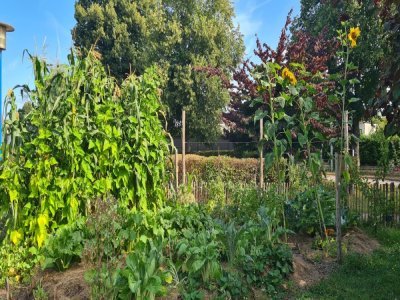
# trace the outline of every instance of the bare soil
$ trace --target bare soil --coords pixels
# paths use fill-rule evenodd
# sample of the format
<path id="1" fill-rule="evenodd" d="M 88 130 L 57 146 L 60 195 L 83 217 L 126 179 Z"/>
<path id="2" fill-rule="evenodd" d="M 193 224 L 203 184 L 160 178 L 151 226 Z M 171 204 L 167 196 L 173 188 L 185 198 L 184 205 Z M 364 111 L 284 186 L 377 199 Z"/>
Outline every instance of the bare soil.
<path id="1" fill-rule="evenodd" d="M 293 250 L 293 263 L 294 271 L 291 278 L 296 285 L 301 288 L 306 288 L 315 284 L 328 276 L 337 266 L 336 259 L 328 256 L 322 251 L 313 247 L 313 237 L 297 235 L 291 239 L 291 243 Z M 375 239 L 370 237 L 361 230 L 357 228 L 354 228 L 345 233 L 343 240 L 344 249 L 348 252 L 357 253 L 365 255 L 370 254 L 381 246 Z"/>
<path id="2" fill-rule="evenodd" d="M 85 282 L 84 278 L 85 268 L 81 265 L 77 265 L 63 272 L 58 272 L 50 270 L 37 275 L 32 281 L 31 286 L 15 289 L 10 292 L 11 299 L 26 300 L 34 300 L 33 290 L 40 284 L 47 294 L 49 300 L 86 300 L 90 299 L 90 292 L 88 287 Z M 7 294 L 5 290 L 0 290 L 0 299 L 6 299 Z"/>

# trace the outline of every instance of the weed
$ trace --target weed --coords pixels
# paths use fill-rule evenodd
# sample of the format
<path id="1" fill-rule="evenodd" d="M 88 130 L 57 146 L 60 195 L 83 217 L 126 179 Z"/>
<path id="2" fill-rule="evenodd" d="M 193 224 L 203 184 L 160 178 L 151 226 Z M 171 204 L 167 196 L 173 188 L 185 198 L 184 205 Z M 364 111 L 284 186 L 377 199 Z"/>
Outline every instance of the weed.
<path id="1" fill-rule="evenodd" d="M 38 285 L 36 287 L 33 291 L 33 294 L 34 300 L 48 300 L 48 296 L 47 292 L 43 289 L 41 281 L 39 281 Z"/>
<path id="2" fill-rule="evenodd" d="M 122 218 L 117 212 L 116 204 L 114 198 L 107 198 L 103 199 L 97 199 L 95 203 L 95 210 L 88 218 L 86 224 L 90 239 L 87 240 L 83 251 L 83 262 L 91 268 L 85 274 L 85 279 L 91 289 L 91 295 L 92 299 L 114 299 L 117 294 L 117 290 L 115 286 L 115 279 L 117 271 L 121 264 L 122 254 L 122 250 L 120 247 L 120 241 L 118 233 L 121 228 Z"/>

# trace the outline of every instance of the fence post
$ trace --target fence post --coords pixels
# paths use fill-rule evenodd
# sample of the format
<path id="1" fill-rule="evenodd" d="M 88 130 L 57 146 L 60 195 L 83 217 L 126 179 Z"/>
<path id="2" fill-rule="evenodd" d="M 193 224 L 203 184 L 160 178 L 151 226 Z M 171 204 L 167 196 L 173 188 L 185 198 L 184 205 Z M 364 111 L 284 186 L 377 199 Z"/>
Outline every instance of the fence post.
<path id="1" fill-rule="evenodd" d="M 392 217 L 391 221 L 393 225 L 395 223 L 396 213 L 395 195 L 395 186 L 394 182 L 391 182 L 390 185 L 389 190 L 390 188 L 390 206 L 392 213 Z"/>
<path id="2" fill-rule="evenodd" d="M 389 185 L 390 184 L 386 183 L 383 185 L 385 198 L 384 213 L 384 225 L 387 226 L 388 218 L 388 216 L 390 208 L 389 189 Z"/>
<path id="3" fill-rule="evenodd" d="M 400 217 L 399 219 L 400 211 L 400 185 L 398 185 L 395 193 L 396 194 L 395 198 L 397 203 L 396 218 L 396 222 L 400 222 Z"/>
<path id="4" fill-rule="evenodd" d="M 184 109 L 182 112 L 182 184 L 185 185 L 186 183 L 186 163 L 185 159 L 186 145 L 186 113 Z"/>
<path id="5" fill-rule="evenodd" d="M 330 145 L 330 169 L 332 173 L 334 170 L 334 147 L 332 143 Z"/>
<path id="6" fill-rule="evenodd" d="M 337 257 L 338 263 L 342 263 L 342 247 L 341 226 L 341 204 L 340 200 L 341 186 L 341 172 L 342 156 L 337 153 L 335 155 L 335 175 L 336 197 L 336 229 L 337 251 Z"/>
<path id="7" fill-rule="evenodd" d="M 264 185 L 264 169 L 263 152 L 263 147 L 261 144 L 260 153 L 260 188 L 262 189 Z M 264 130 L 263 119 L 260 119 L 260 144 L 263 138 L 264 133 L 263 132 Z"/>

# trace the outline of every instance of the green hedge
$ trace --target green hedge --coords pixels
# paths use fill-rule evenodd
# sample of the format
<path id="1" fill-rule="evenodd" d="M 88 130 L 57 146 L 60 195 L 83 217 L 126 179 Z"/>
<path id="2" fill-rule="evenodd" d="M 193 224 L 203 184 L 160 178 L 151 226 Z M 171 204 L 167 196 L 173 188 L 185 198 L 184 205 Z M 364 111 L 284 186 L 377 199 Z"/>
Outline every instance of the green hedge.
<path id="1" fill-rule="evenodd" d="M 199 179 L 206 181 L 212 180 L 220 178 L 224 181 L 237 182 L 255 182 L 259 173 L 259 160 L 252 158 L 241 158 L 243 159 L 225 156 L 217 156 L 207 157 L 190 154 L 186 156 L 186 172 L 194 176 Z M 181 155 L 179 155 L 179 174 L 182 174 L 182 170 Z"/>
<path id="2" fill-rule="evenodd" d="M 367 165 L 374 166 L 378 165 L 378 162 L 381 157 L 382 149 L 385 143 L 383 143 L 383 137 L 378 134 L 373 134 L 375 135 L 361 137 L 360 146 L 360 157 L 361 165 Z M 395 159 L 396 154 L 400 156 L 400 136 L 396 136 L 388 139 L 389 155 L 389 159 Z"/>
<path id="3" fill-rule="evenodd" d="M 213 150 L 207 150 L 203 151 L 199 151 L 192 154 L 208 157 L 215 156 L 226 156 L 236 158 L 258 158 L 259 156 L 259 152 L 254 150 L 255 151 L 247 151 L 227 150 L 219 150 L 221 151 Z"/>

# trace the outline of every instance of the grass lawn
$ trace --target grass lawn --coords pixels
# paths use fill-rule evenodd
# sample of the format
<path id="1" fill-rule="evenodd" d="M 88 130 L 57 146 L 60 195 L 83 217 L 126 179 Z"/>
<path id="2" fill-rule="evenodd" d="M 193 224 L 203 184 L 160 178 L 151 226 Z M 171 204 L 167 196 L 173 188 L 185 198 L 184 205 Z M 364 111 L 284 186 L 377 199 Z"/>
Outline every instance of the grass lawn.
<path id="1" fill-rule="evenodd" d="M 343 265 L 338 268 L 332 275 L 307 291 L 300 292 L 295 298 L 298 299 L 389 299 L 400 299 L 400 229 L 380 229 L 375 233 L 370 234 L 378 239 L 382 247 L 369 256 L 355 255 L 353 254 L 346 256 Z"/>

